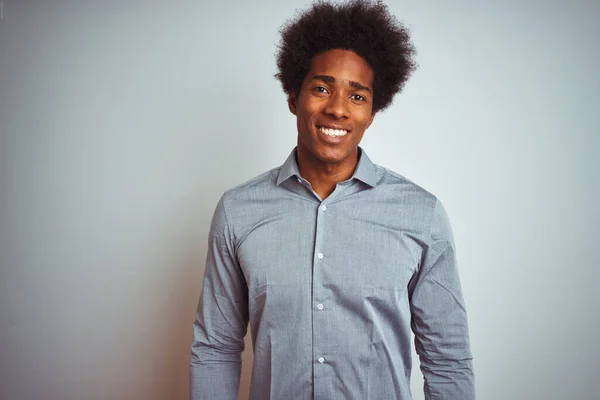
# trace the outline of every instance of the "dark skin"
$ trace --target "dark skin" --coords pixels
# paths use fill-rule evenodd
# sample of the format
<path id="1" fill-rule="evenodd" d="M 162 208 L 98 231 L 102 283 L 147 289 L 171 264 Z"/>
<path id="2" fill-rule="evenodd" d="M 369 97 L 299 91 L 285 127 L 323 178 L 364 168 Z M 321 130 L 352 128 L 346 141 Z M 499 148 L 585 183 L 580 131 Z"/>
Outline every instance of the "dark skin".
<path id="1" fill-rule="evenodd" d="M 375 115 L 372 111 L 373 101 L 373 82 L 374 72 L 365 60 L 351 50 L 333 49 L 314 56 L 309 70 L 298 93 L 291 92 L 288 98 L 289 109 L 297 118 L 298 139 L 297 160 L 301 176 L 309 181 L 314 191 L 324 200 L 333 192 L 337 183 L 347 180 L 352 176 L 358 161 L 358 146 L 366 130 L 371 124 Z"/>

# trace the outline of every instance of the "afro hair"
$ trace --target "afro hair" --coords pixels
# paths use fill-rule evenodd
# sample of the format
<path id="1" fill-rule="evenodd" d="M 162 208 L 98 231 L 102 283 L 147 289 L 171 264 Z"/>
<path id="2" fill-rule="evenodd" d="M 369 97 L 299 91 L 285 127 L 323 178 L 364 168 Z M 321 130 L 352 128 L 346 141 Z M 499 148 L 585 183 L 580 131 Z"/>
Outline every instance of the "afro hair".
<path id="1" fill-rule="evenodd" d="M 391 104 L 395 94 L 402 90 L 406 82 L 416 67 L 414 58 L 416 53 L 407 29 L 390 14 L 385 4 L 380 1 L 354 0 L 347 3 L 337 4 L 319 0 L 309 9 L 299 14 L 296 19 L 287 21 L 281 28 L 281 38 L 276 56 L 278 72 L 275 77 L 279 79 L 286 94 L 298 93 L 311 65 L 314 55 L 332 49 L 352 50 L 366 61 L 374 71 L 373 92 L 373 113 L 383 110 Z"/>

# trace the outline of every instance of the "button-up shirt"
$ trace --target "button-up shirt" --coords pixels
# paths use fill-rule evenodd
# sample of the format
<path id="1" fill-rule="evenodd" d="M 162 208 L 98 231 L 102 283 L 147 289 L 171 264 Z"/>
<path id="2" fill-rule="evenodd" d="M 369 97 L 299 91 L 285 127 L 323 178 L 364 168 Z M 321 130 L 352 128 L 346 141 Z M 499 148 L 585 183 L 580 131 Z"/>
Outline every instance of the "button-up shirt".
<path id="1" fill-rule="evenodd" d="M 472 400 L 475 395 L 466 313 L 455 261 L 455 246 L 446 212 L 436 197 L 404 177 L 372 163 L 363 150 L 359 148 L 359 161 L 352 177 L 337 184 L 333 192 L 323 201 L 300 174 L 294 150 L 282 165 L 224 193 L 217 206 L 210 229 L 208 253 L 202 292 L 194 326 L 191 369 L 191 399 L 237 399 L 244 339 L 250 321 L 254 356 L 249 399 L 373 399 L 410 399 L 411 351 L 411 328 L 415 336 L 415 346 L 424 376 L 424 392 L 427 399 Z"/>

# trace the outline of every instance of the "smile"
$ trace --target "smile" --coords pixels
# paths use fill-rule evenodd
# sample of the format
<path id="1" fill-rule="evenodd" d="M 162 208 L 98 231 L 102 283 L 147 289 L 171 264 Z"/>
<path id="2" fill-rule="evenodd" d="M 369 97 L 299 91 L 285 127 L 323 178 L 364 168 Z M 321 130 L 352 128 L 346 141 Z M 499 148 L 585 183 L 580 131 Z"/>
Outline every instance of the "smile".
<path id="1" fill-rule="evenodd" d="M 345 136 L 348 132 L 348 131 L 341 129 L 332 129 L 324 127 L 320 126 L 322 127 L 317 128 L 326 135 L 334 137 L 338 137 Z"/>

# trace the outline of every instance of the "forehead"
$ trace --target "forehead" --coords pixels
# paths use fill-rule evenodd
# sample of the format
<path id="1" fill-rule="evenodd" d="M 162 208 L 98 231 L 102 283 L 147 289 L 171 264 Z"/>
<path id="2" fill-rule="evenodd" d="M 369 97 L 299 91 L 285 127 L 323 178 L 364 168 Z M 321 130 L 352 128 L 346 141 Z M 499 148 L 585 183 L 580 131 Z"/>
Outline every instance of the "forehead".
<path id="1" fill-rule="evenodd" d="M 336 82 L 349 81 L 358 82 L 365 86 L 371 88 L 373 80 L 374 74 L 373 70 L 365 60 L 354 52 L 350 50 L 336 49 L 332 49 L 318 54 L 313 57 L 310 70 L 307 77 L 309 78 L 315 75 L 328 75 L 335 78 Z"/>

